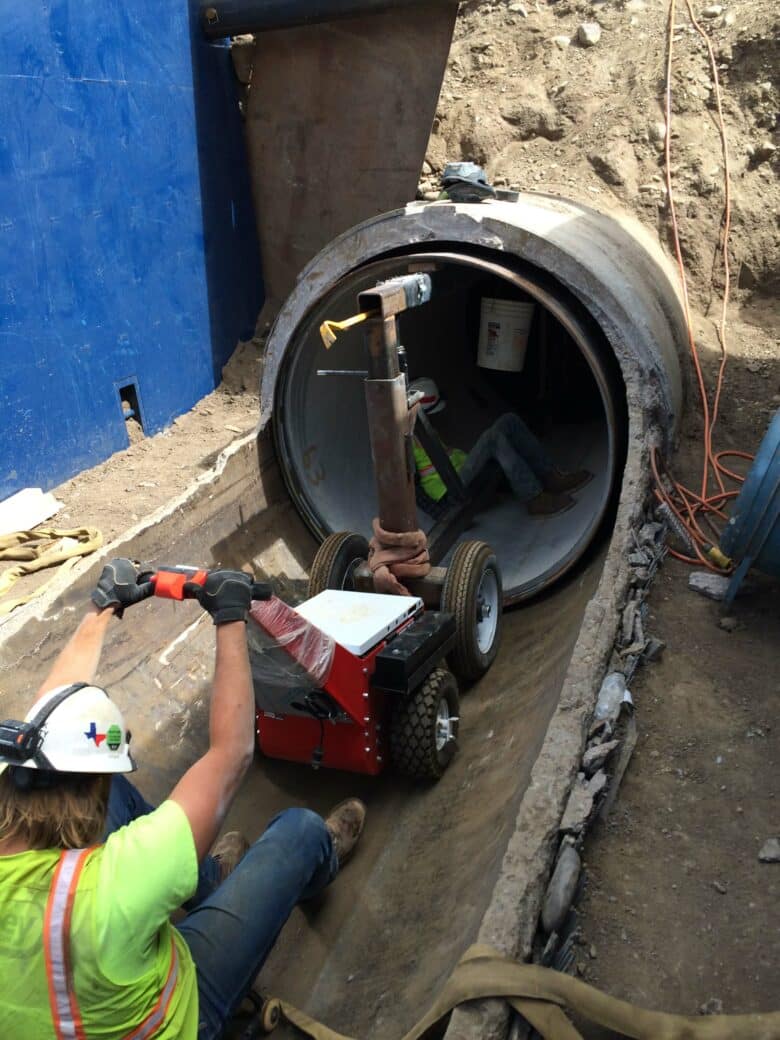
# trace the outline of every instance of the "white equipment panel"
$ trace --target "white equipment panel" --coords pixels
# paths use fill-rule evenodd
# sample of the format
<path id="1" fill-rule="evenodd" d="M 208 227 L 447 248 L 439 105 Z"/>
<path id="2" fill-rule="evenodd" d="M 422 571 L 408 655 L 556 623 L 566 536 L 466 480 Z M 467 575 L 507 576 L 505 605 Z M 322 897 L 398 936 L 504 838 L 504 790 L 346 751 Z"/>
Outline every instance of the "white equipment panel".
<path id="1" fill-rule="evenodd" d="M 296 612 L 354 655 L 361 656 L 398 628 L 402 622 L 420 612 L 424 603 L 420 598 L 336 590 L 326 590 L 295 608 Z"/>

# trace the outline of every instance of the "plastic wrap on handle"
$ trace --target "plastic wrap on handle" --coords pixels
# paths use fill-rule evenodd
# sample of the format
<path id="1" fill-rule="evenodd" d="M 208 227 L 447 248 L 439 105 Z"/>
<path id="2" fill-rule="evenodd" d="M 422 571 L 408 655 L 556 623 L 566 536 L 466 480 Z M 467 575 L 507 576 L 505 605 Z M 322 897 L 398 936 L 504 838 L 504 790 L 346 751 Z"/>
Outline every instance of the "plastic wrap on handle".
<path id="1" fill-rule="evenodd" d="M 326 682 L 331 670 L 335 649 L 335 640 L 302 617 L 293 609 L 277 597 L 266 600 L 251 602 L 250 617 L 263 631 L 273 638 L 277 646 L 283 648 L 308 675 L 316 686 L 321 687 Z"/>

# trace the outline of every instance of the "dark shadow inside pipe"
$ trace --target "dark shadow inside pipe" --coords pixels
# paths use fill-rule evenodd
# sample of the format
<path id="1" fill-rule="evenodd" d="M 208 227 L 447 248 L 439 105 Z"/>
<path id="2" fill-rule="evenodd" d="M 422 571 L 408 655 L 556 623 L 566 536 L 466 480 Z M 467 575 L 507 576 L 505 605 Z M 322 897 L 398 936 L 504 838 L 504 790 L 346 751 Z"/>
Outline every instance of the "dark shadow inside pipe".
<path id="1" fill-rule="evenodd" d="M 554 515 L 536 516 L 504 486 L 481 506 L 465 537 L 489 541 L 500 558 L 507 604 L 528 598 L 568 572 L 587 551 L 609 514 L 622 471 L 626 432 L 624 390 L 614 357 L 602 333 L 582 307 L 555 280 L 511 257 L 439 250 L 383 258 L 358 267 L 315 304 L 290 338 L 274 410 L 275 434 L 282 470 L 296 506 L 319 538 L 336 529 L 369 532 L 376 507 L 363 385 L 360 375 L 318 376 L 320 369 L 353 372 L 365 367 L 363 335 L 359 326 L 342 334 L 329 352 L 324 349 L 317 330 L 324 319 L 342 320 L 354 313 L 357 293 L 383 279 L 424 267 L 434 280 L 432 302 L 400 316 L 400 335 L 407 352 L 411 379 L 427 376 L 435 380 L 448 406 L 433 418 L 445 444 L 468 451 L 482 433 L 506 412 L 520 415 L 538 438 L 551 461 L 561 470 L 588 469 L 593 478 L 573 495 L 574 505 Z M 484 349 L 483 300 L 497 300 L 501 305 L 534 302 L 523 367 L 515 372 L 492 367 Z M 418 519 L 427 530 L 434 518 L 422 509 Z"/>

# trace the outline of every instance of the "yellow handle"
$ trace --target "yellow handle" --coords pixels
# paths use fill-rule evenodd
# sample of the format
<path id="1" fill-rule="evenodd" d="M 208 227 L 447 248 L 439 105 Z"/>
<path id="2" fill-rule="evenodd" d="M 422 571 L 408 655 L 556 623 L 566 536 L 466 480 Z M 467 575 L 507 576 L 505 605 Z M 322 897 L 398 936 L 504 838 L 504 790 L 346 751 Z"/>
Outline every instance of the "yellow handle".
<path id="1" fill-rule="evenodd" d="M 342 321 L 327 320 L 322 323 L 319 330 L 325 348 L 328 349 L 335 343 L 337 337 L 337 333 L 348 329 L 364 321 L 373 316 L 377 312 L 371 311 L 369 312 L 362 312 Z"/>

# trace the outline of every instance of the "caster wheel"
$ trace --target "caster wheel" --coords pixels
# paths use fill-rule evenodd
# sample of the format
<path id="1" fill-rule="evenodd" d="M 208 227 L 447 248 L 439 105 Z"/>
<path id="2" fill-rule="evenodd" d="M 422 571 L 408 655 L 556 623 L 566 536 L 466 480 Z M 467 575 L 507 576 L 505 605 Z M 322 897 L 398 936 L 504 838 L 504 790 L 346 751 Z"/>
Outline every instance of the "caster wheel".
<path id="1" fill-rule="evenodd" d="M 404 700 L 396 705 L 391 721 L 390 741 L 392 758 L 399 771 L 416 779 L 435 780 L 441 777 L 457 751 L 457 739 L 459 723 L 459 700 L 456 679 L 447 669 L 439 667 L 434 669 L 420 686 Z"/>
<path id="2" fill-rule="evenodd" d="M 338 532 L 328 536 L 319 547 L 311 568 L 307 596 L 312 597 L 327 589 L 340 589 L 354 591 L 354 569 L 368 558 L 368 542 L 362 535 L 346 532 Z"/>
<path id="3" fill-rule="evenodd" d="M 466 682 L 478 679 L 488 671 L 496 657 L 499 648 L 503 599 L 501 576 L 494 552 L 485 542 L 467 541 L 457 545 L 448 568 L 442 595 L 441 610 L 454 615 L 456 626 L 456 642 L 449 658 L 450 667 L 459 680 Z"/>
<path id="4" fill-rule="evenodd" d="M 272 999 L 264 1001 L 260 1014 L 260 1021 L 262 1029 L 266 1034 L 272 1033 L 280 1023 L 281 1019 L 281 1006 L 278 1000 Z"/>

